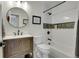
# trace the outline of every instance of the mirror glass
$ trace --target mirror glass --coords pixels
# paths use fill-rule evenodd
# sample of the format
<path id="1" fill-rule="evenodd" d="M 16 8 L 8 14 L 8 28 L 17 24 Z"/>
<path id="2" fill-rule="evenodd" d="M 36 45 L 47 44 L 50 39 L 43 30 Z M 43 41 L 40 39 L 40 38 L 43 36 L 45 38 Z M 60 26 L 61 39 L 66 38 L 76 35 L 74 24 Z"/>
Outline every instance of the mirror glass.
<path id="1" fill-rule="evenodd" d="M 27 25 L 29 18 L 27 13 L 22 9 L 17 7 L 12 7 L 14 8 L 9 9 L 6 16 L 8 23 L 15 27 L 23 27 Z"/>

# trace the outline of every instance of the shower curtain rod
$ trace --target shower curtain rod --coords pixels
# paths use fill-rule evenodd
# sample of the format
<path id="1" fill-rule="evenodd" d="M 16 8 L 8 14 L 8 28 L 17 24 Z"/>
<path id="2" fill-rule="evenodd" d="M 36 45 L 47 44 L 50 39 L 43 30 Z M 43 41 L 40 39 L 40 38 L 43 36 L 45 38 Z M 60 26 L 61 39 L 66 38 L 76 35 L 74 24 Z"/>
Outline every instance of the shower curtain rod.
<path id="1" fill-rule="evenodd" d="M 60 5 L 66 2 L 67 1 L 64 1 L 60 3 L 44 11 L 42 12 L 44 13 Z"/>

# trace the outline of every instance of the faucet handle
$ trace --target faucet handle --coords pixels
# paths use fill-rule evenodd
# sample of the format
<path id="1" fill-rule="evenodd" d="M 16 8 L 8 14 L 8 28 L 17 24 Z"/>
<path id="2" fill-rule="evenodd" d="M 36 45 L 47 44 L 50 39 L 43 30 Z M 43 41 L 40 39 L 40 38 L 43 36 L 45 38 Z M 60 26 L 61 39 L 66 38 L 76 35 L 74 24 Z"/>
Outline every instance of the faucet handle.
<path id="1" fill-rule="evenodd" d="M 23 32 L 21 32 L 21 35 L 23 35 Z"/>
<path id="2" fill-rule="evenodd" d="M 49 41 L 52 41 L 52 39 L 48 38 Z"/>
<path id="3" fill-rule="evenodd" d="M 14 35 L 16 35 L 15 31 L 14 33 L 13 31 Z"/>

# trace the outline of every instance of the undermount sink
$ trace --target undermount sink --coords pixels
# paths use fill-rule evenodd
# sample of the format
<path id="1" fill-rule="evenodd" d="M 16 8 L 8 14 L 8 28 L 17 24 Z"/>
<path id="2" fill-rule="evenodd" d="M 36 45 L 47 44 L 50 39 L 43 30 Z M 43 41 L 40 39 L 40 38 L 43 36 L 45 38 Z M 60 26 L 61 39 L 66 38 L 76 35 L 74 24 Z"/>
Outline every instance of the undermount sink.
<path id="1" fill-rule="evenodd" d="M 10 36 L 6 36 L 2 39 L 4 40 L 13 39 L 24 38 L 32 37 L 34 36 L 28 34 L 26 35 L 22 35 Z"/>

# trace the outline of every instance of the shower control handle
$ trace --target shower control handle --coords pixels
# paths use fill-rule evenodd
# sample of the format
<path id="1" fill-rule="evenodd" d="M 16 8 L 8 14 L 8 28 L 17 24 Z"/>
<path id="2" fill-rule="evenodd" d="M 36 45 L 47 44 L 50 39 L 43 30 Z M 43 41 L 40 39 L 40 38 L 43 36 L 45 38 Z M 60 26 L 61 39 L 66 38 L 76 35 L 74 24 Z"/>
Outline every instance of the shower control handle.
<path id="1" fill-rule="evenodd" d="M 49 41 L 51 41 L 53 40 L 48 38 Z"/>

